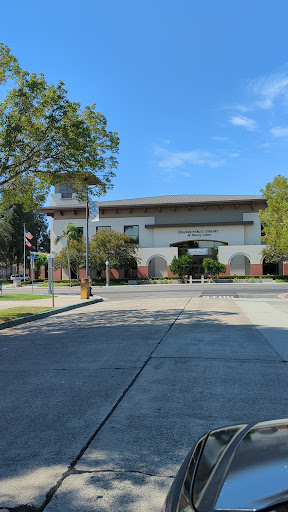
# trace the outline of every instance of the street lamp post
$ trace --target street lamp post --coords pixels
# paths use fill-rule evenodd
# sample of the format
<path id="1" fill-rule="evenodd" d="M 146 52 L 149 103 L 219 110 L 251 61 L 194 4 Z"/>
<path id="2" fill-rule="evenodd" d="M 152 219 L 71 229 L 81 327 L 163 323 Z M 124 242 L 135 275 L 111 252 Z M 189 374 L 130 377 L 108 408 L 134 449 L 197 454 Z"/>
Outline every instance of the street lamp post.
<path id="1" fill-rule="evenodd" d="M 110 286 L 110 282 L 109 267 L 109 262 L 107 259 L 106 264 L 106 286 Z"/>
<path id="2" fill-rule="evenodd" d="M 86 208 L 86 278 L 90 277 L 89 276 L 89 230 L 88 232 L 89 226 L 88 228 L 89 220 L 89 202 L 88 191 L 87 189 Z"/>

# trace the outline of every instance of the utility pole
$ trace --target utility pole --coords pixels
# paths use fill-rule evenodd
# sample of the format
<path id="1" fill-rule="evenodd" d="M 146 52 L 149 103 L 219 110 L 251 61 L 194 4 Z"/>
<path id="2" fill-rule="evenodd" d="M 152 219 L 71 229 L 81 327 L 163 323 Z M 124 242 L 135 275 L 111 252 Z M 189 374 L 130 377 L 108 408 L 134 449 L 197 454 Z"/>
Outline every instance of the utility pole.
<path id="1" fill-rule="evenodd" d="M 88 229 L 89 219 L 89 204 L 88 189 L 87 189 L 86 208 L 86 278 L 90 277 L 89 276 L 89 233 Z"/>

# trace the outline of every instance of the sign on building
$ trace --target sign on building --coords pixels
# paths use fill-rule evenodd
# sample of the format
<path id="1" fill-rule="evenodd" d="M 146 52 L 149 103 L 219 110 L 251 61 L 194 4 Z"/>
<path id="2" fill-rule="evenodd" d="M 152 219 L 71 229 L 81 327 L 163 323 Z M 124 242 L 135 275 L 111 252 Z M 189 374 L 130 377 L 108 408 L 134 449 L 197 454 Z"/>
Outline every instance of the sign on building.
<path id="1" fill-rule="evenodd" d="M 209 248 L 191 248 L 193 249 L 188 249 L 188 254 L 193 255 L 209 255 Z"/>

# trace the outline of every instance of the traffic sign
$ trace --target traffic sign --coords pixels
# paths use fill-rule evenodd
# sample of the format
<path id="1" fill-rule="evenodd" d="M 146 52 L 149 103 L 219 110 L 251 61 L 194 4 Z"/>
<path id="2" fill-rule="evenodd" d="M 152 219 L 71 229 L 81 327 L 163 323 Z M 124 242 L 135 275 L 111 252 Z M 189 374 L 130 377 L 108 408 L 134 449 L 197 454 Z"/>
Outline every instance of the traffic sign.
<path id="1" fill-rule="evenodd" d="M 31 260 L 38 259 L 38 255 L 36 255 L 33 253 L 32 252 L 30 256 L 28 256 L 28 259 L 33 259 Z"/>

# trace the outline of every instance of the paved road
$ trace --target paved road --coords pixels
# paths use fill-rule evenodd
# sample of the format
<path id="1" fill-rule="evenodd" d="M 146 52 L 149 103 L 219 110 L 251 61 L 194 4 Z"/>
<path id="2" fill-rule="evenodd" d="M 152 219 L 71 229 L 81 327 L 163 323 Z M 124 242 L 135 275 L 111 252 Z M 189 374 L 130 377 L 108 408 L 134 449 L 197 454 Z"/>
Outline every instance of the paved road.
<path id="1" fill-rule="evenodd" d="M 237 295 L 243 298 L 248 298 L 277 297 L 278 294 L 288 293 L 288 283 L 267 283 L 263 282 L 256 284 L 252 283 L 246 284 L 208 284 L 176 285 L 172 284 L 168 285 L 123 285 L 107 287 L 103 287 L 93 286 L 93 292 L 96 296 L 100 295 L 111 300 L 115 301 L 130 299 L 142 300 L 143 298 L 148 299 L 153 296 L 154 298 L 193 297 L 198 297 L 202 295 Z M 81 292 L 79 287 L 55 287 L 55 294 L 60 295 L 74 295 Z M 31 293 L 31 286 L 25 286 L 19 290 L 10 288 L 4 290 L 4 293 Z M 48 293 L 48 289 L 40 286 L 34 288 L 34 293 Z"/>
<path id="2" fill-rule="evenodd" d="M 155 295 L 136 299 L 128 293 L 125 299 L 111 300 L 110 296 L 102 303 L 4 331 L 0 338 L 0 452 L 2 456 L 0 471 L 0 507 L 19 507 L 16 512 L 111 512 L 147 512 L 160 510 L 166 492 L 182 460 L 197 438 L 209 429 L 231 424 L 285 417 L 287 413 L 288 354 L 286 348 L 288 336 L 288 301 L 277 299 L 275 294 L 265 298 L 233 299 Z"/>

